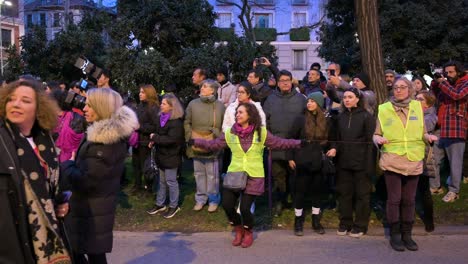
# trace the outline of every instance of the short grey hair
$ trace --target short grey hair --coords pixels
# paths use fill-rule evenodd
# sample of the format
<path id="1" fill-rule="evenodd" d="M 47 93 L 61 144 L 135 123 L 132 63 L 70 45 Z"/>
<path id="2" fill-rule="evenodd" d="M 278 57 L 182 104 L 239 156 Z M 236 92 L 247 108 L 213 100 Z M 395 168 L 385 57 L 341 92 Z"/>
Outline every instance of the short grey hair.
<path id="1" fill-rule="evenodd" d="M 217 92 L 217 91 L 221 85 L 216 81 L 212 79 L 207 79 L 202 82 L 200 87 L 201 87 L 206 84 L 207 86 L 213 90 L 213 94 L 216 94 Z"/>

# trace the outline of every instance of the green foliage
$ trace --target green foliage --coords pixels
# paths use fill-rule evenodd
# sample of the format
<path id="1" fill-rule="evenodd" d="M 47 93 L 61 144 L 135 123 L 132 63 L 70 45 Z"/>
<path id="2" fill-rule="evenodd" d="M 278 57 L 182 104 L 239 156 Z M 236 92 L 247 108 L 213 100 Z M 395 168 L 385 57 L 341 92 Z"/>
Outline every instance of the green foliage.
<path id="1" fill-rule="evenodd" d="M 3 79 L 7 81 L 8 82 L 15 80 L 17 77 L 23 73 L 24 69 L 23 63 L 20 55 L 16 46 L 17 45 L 11 45 L 5 52 L 8 59 L 8 63 L 4 66 L 4 70 Z"/>
<path id="2" fill-rule="evenodd" d="M 429 64 L 441 65 L 445 62 L 453 59 L 461 61 L 468 60 L 468 17 L 468 5 L 466 1 L 416 0 L 381 0 L 379 4 L 379 18 L 383 53 L 386 67 L 396 69 L 399 73 L 408 70 L 417 70 L 422 73 L 429 73 Z M 352 72 L 358 71 L 360 67 L 360 53 L 358 44 L 355 37 L 356 29 L 353 1 L 341 0 L 329 0 L 327 6 L 327 13 L 328 21 L 320 29 L 322 45 L 319 49 L 319 55 L 330 61 L 336 61 L 342 64 Z"/>
<path id="3" fill-rule="evenodd" d="M 231 40 L 235 38 L 235 35 L 234 28 L 215 28 L 214 39 L 214 40 L 219 41 L 227 41 Z"/>
<path id="4" fill-rule="evenodd" d="M 275 41 L 277 36 L 277 30 L 274 28 L 254 28 L 254 30 L 255 36 L 257 41 Z"/>
<path id="5" fill-rule="evenodd" d="M 290 40 L 293 41 L 309 41 L 310 39 L 310 32 L 309 28 L 305 27 L 300 27 L 302 28 L 295 28 L 290 30 Z"/>

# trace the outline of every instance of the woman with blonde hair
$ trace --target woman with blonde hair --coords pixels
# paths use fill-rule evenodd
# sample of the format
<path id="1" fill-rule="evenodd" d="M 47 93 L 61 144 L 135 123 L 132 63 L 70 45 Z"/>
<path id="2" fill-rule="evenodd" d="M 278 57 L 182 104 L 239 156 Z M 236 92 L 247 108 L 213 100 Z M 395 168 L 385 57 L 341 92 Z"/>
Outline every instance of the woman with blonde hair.
<path id="1" fill-rule="evenodd" d="M 134 169 L 134 174 L 135 180 L 132 192 L 137 192 L 142 190 L 142 174 L 145 161 L 150 155 L 150 149 L 148 146 L 150 142 L 149 136 L 156 129 L 156 125 L 154 121 L 157 117 L 159 105 L 159 98 L 156 89 L 150 84 L 146 84 L 141 86 L 140 85 L 139 96 L 140 102 L 137 107 L 136 110 L 140 127 L 137 131 L 138 133 L 138 145 L 132 149 L 132 161 Z M 149 182 L 145 182 L 145 188 L 150 191 L 152 190 Z"/>
<path id="2" fill-rule="evenodd" d="M 4 241 L 0 249 L 1 263 L 71 263 L 70 256 L 62 238 L 62 232 L 59 228 L 58 218 L 63 218 L 68 212 L 68 200 L 66 195 L 59 190 L 59 166 L 57 154 L 50 131 L 56 126 L 58 107 L 46 94 L 40 83 L 28 80 L 20 80 L 0 88 L 0 150 L 2 157 L 0 164 L 0 207 L 2 211 L 0 219 L 0 236 Z"/>
<path id="3" fill-rule="evenodd" d="M 81 144 L 76 155 L 76 162 L 74 154 L 69 161 L 62 163 L 62 170 L 71 187 L 73 194 L 70 201 L 72 208 L 67 226 L 71 234 L 72 244 L 76 263 L 107 263 L 105 253 L 112 252 L 113 229 L 117 199 L 120 186 L 120 176 L 123 172 L 125 166 L 124 161 L 127 154 L 127 141 L 132 132 L 138 128 L 138 121 L 135 113 L 129 108 L 123 105 L 123 101 L 120 95 L 109 88 L 100 88 L 87 91 L 87 99 L 84 111 L 86 120 L 89 124 L 85 139 Z"/>
<path id="4" fill-rule="evenodd" d="M 182 147 L 185 140 L 184 136 L 183 119 L 184 111 L 179 101 L 176 96 L 171 93 L 164 95 L 161 103 L 159 116 L 155 119 L 156 128 L 150 136 L 151 144 L 156 146 L 156 164 L 158 165 L 160 173 L 159 184 L 159 190 L 157 194 L 155 207 L 146 212 L 152 215 L 160 212 L 164 212 L 163 217 L 168 218 L 172 218 L 180 209 L 178 205 L 179 199 L 179 188 L 177 180 L 177 172 L 182 160 Z M 168 208 L 165 206 L 167 187 L 169 192 L 169 204 Z"/>

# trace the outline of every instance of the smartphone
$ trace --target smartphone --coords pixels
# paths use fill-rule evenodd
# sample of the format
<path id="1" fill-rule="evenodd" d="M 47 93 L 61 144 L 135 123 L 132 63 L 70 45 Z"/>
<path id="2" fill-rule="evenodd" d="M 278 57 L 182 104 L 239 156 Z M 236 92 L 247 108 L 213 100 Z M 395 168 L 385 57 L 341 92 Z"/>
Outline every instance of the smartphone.
<path id="1" fill-rule="evenodd" d="M 335 76 L 335 71 L 336 70 L 332 69 L 330 71 L 330 76 Z"/>

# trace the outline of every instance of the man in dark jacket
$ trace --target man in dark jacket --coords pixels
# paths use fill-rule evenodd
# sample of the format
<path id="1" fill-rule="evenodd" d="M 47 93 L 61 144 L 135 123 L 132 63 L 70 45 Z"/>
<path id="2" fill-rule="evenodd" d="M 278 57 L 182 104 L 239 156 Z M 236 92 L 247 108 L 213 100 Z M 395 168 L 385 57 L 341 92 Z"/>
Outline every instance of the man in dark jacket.
<path id="1" fill-rule="evenodd" d="M 278 69 L 272 64 L 270 62 L 267 58 L 263 57 L 262 58 L 254 60 L 253 65 L 254 69 L 249 71 L 248 75 L 247 80 L 253 87 L 256 92 L 256 96 L 258 100 L 261 104 L 263 106 L 266 99 L 273 91 L 268 84 L 268 81 L 264 82 L 263 79 L 263 72 L 260 66 L 262 65 L 268 68 L 276 79 L 278 75 Z"/>
<path id="2" fill-rule="evenodd" d="M 266 117 L 267 128 L 273 135 L 285 138 L 290 138 L 291 134 L 291 130 L 294 120 L 299 116 L 303 114 L 306 104 L 306 98 L 294 89 L 292 89 L 292 75 L 289 71 L 283 70 L 279 73 L 278 87 L 280 91 L 275 91 L 267 98 L 263 107 Z M 275 215 L 281 214 L 282 209 L 286 202 L 287 195 L 286 192 L 288 174 L 288 161 L 285 151 L 272 151 L 272 174 L 274 182 L 273 189 L 276 193 Z"/>
<path id="3" fill-rule="evenodd" d="M 308 96 L 311 93 L 315 92 L 319 92 L 323 93 L 324 92 L 326 83 L 322 82 L 321 79 L 320 71 L 315 69 L 311 69 L 309 72 L 308 76 L 308 80 L 306 84 L 304 86 L 304 95 Z"/>

